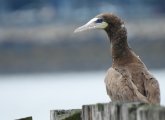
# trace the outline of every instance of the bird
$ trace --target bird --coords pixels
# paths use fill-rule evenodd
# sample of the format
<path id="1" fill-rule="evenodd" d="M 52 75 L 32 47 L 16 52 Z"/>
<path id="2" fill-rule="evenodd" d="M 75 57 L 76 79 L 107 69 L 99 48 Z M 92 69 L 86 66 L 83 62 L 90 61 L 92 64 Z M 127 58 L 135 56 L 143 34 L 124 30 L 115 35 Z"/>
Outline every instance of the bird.
<path id="1" fill-rule="evenodd" d="M 84 25 L 75 29 L 74 33 L 85 31 L 87 30 L 98 29 L 104 30 L 107 34 L 110 41 L 110 46 L 112 58 L 112 66 L 108 69 L 104 80 L 106 88 L 107 93 L 111 100 L 113 103 L 113 101 L 118 102 L 141 102 L 151 104 L 160 104 L 160 91 L 159 84 L 156 78 L 151 74 L 146 66 L 142 61 L 138 55 L 134 52 L 128 43 L 127 38 L 127 30 L 124 22 L 121 18 L 116 15 L 112 13 L 101 13 L 92 19 Z"/>

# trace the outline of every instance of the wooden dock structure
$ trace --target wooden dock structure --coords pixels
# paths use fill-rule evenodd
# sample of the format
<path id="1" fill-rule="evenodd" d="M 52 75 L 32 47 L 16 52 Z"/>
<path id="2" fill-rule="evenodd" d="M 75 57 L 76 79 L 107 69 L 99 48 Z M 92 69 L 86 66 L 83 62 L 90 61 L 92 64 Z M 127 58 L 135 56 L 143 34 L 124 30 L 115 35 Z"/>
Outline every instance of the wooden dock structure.
<path id="1" fill-rule="evenodd" d="M 62 110 L 50 110 L 50 120 L 165 120 L 165 107 L 160 105 L 155 105 L 143 103 L 134 102 L 130 103 L 112 102 L 108 103 L 101 103 L 90 105 L 84 105 L 83 104 L 82 109 Z M 28 118 L 16 119 L 19 120 L 32 120 L 32 117 L 26 117 Z"/>

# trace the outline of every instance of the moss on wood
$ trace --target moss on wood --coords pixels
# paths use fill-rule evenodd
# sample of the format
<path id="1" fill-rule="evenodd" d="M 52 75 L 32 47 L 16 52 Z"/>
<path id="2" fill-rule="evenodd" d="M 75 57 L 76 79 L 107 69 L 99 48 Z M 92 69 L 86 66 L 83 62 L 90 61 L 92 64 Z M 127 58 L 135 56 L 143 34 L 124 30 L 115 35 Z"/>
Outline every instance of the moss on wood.
<path id="1" fill-rule="evenodd" d="M 100 103 L 97 104 L 98 110 L 99 111 L 104 111 L 104 104 Z"/>
<path id="2" fill-rule="evenodd" d="M 81 111 L 77 112 L 70 116 L 62 120 L 81 120 L 81 112 L 79 112 Z"/>
<path id="3" fill-rule="evenodd" d="M 24 118 L 16 119 L 17 120 L 32 120 L 32 117 L 28 117 Z"/>
<path id="4" fill-rule="evenodd" d="M 56 110 L 55 113 L 55 119 L 60 120 L 81 120 L 81 110 L 77 109 L 74 109 L 70 110 Z"/>

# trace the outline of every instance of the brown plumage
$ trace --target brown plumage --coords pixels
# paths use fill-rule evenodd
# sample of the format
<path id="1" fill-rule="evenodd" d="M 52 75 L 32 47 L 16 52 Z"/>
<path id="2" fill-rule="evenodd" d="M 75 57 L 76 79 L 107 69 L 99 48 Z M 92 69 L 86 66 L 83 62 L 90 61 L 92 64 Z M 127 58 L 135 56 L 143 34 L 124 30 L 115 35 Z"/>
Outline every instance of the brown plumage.
<path id="1" fill-rule="evenodd" d="M 96 16 L 94 20 L 93 19 L 89 22 L 83 27 L 78 28 L 76 31 L 77 32 L 88 29 L 100 28 L 105 30 L 110 40 L 111 44 L 112 57 L 113 63 L 112 61 L 112 66 L 107 72 L 107 74 L 105 78 L 105 81 L 107 92 L 110 97 L 112 101 L 117 101 L 130 102 L 137 101 L 155 104 L 160 104 L 160 91 L 158 81 L 153 77 L 139 57 L 130 49 L 128 44 L 127 41 L 127 31 L 124 25 L 124 22 L 118 17 L 112 14 L 103 14 Z"/>

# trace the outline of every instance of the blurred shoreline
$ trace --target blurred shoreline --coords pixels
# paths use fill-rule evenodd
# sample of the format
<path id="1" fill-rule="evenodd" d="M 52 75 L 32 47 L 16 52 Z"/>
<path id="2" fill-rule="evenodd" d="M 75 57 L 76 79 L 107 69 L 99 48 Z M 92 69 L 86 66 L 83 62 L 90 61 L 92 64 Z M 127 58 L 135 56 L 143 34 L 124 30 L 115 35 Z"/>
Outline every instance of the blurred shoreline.
<path id="1" fill-rule="evenodd" d="M 0 74 L 17 73 L 23 73 L 54 72 L 67 71 L 102 70 L 107 70 L 111 65 L 111 52 L 109 47 L 110 45 L 106 35 L 104 32 L 98 30 L 90 32 L 86 32 L 78 34 L 73 33 L 74 29 L 81 25 L 67 25 L 65 26 L 61 25 L 49 24 L 49 25 L 25 27 L 12 27 L 0 28 L 0 56 L 1 54 L 0 63 Z M 164 51 L 165 41 L 165 22 L 165 18 L 157 19 L 129 21 L 125 23 L 128 31 L 128 39 L 131 46 L 144 62 L 148 68 L 156 69 L 160 69 L 165 67 L 164 61 L 165 61 Z"/>
<path id="2" fill-rule="evenodd" d="M 0 1 L 0 70 L 0 74 L 30 73 L 56 72 L 71 71 L 88 71 L 107 70 L 111 65 L 111 56 L 110 45 L 105 32 L 97 30 L 76 34 L 73 33 L 74 29 L 85 23 L 99 13 L 110 12 L 120 16 L 125 22 L 128 32 L 128 39 L 129 43 L 133 49 L 150 69 L 158 69 L 165 68 L 165 57 L 164 53 L 165 39 L 165 10 L 162 1 L 135 1 L 113 1 L 109 2 L 108 0 L 98 1 L 99 0 L 89 1 L 83 0 L 81 3 L 74 0 L 72 2 L 64 0 L 58 1 L 47 1 L 43 0 L 39 1 L 27 1 L 17 0 L 17 2 L 13 2 L 13 0 L 7 1 Z"/>

